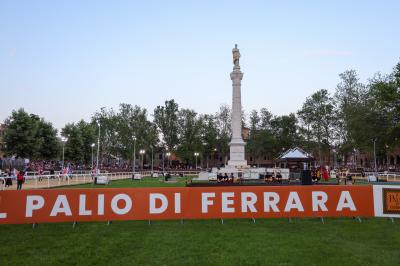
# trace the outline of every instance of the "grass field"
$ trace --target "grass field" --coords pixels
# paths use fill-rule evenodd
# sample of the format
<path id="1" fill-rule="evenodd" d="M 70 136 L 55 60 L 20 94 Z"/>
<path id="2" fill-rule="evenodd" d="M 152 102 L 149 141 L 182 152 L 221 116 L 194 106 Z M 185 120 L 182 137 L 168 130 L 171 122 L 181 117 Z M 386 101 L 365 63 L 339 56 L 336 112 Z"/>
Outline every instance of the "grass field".
<path id="1" fill-rule="evenodd" d="M 152 222 L 150 226 L 147 221 L 138 221 L 116 222 L 108 226 L 104 223 L 81 223 L 73 229 L 71 223 L 51 224 L 40 224 L 35 230 L 29 225 L 0 225 L 0 265 L 137 265 L 141 264 L 186 265 L 339 265 L 400 265 L 400 222 L 392 223 L 386 219 L 364 219 L 362 223 L 350 218 L 342 219 L 326 219 L 323 225 L 319 219 L 294 219 L 291 223 L 286 219 L 259 219 L 255 224 L 249 220 L 225 220 L 224 225 L 217 220 L 190 220 L 183 223 L 179 221 L 162 221 Z M 175 183 L 161 183 L 156 179 L 146 178 L 141 181 L 122 180 L 113 182 L 109 187 L 143 187 L 166 186 L 183 186 L 186 180 L 182 179 Z M 92 185 L 74 186 L 77 187 L 92 187 Z"/>
<path id="2" fill-rule="evenodd" d="M 67 186 L 63 188 L 111 188 L 132 187 L 182 187 L 186 185 L 186 180 L 190 179 L 188 178 L 190 177 L 179 178 L 175 181 L 177 182 L 164 182 L 160 181 L 161 179 L 162 178 L 157 178 L 145 177 L 141 180 L 134 180 L 128 179 L 113 181 L 110 184 L 106 185 L 102 185 L 84 184 L 81 185 Z"/>

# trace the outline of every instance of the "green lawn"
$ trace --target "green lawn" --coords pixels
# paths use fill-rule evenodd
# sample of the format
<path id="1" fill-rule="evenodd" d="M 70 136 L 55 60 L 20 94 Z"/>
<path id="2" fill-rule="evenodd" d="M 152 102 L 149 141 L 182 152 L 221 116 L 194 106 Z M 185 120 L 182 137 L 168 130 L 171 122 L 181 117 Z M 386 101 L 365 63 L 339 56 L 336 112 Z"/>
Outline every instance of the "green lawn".
<path id="1" fill-rule="evenodd" d="M 71 224 L 41 224 L 35 230 L 29 225 L 0 226 L 0 265 L 128 265 L 149 264 L 190 265 L 208 264 L 231 265 L 269 264 L 274 265 L 398 265 L 400 261 L 400 223 L 393 224 L 385 219 L 365 219 L 361 224 L 352 219 L 328 219 L 324 225 L 317 219 L 297 219 L 290 223 L 285 219 L 274 219 L 272 220 L 257 220 L 255 224 L 248 220 L 226 220 L 222 226 L 217 220 L 199 221 L 186 221 L 183 225 L 178 221 L 153 222 L 150 226 L 144 221 L 116 222 L 109 226 L 104 223 L 81 223 L 74 230 Z"/>
<path id="2" fill-rule="evenodd" d="M 104 223 L 79 223 L 75 229 L 71 223 L 51 224 L 41 224 L 34 229 L 29 225 L 0 225 L 0 265 L 136 265 L 140 264 L 189 265 L 342 265 L 398 265 L 400 261 L 400 222 L 392 223 L 386 219 L 364 219 L 362 223 L 350 218 L 341 219 L 326 219 L 323 225 L 319 219 L 294 219 L 291 223 L 286 219 L 259 219 L 255 224 L 249 220 L 225 220 L 224 225 L 217 220 L 190 220 L 183 223 L 179 221 L 155 221 L 149 225 L 147 221 L 137 221 L 115 222 L 109 226 Z M 184 178 L 175 183 L 163 183 L 156 179 L 146 178 L 141 181 L 124 180 L 112 182 L 108 187 L 133 187 L 182 186 L 186 183 Z M 77 187 L 92 187 L 92 185 L 86 185 Z"/>
<path id="3" fill-rule="evenodd" d="M 105 185 L 97 185 L 89 184 L 69 186 L 65 186 L 64 188 L 113 188 L 134 187 L 181 187 L 186 185 L 186 180 L 190 180 L 190 177 L 178 178 L 174 179 L 174 181 L 166 182 L 162 181 L 162 178 L 145 177 L 141 180 L 134 180 L 128 179 L 113 181 L 109 183 L 111 184 Z"/>

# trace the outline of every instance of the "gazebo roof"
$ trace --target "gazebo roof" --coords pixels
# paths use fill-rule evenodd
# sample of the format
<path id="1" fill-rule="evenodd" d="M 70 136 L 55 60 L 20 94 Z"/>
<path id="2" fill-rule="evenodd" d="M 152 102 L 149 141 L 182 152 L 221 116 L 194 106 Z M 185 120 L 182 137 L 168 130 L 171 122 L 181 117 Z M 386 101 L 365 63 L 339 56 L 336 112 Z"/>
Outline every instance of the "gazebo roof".
<path id="1" fill-rule="evenodd" d="M 303 150 L 297 147 L 294 148 L 290 149 L 281 154 L 278 158 L 278 160 L 309 160 L 314 158 Z"/>

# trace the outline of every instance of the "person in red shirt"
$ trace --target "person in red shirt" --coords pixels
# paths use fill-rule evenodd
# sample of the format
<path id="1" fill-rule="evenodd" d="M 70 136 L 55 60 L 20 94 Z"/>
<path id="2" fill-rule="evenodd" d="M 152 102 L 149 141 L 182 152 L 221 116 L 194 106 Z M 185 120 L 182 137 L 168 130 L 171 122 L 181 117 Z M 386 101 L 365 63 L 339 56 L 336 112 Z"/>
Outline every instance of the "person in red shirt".
<path id="1" fill-rule="evenodd" d="M 17 190 L 22 190 L 22 184 L 23 184 L 25 180 L 24 176 L 24 172 L 22 171 L 21 171 L 17 174 Z"/>
<path id="2" fill-rule="evenodd" d="M 327 169 L 323 169 L 323 173 L 322 176 L 323 174 L 323 178 L 325 181 L 329 181 L 329 175 Z"/>

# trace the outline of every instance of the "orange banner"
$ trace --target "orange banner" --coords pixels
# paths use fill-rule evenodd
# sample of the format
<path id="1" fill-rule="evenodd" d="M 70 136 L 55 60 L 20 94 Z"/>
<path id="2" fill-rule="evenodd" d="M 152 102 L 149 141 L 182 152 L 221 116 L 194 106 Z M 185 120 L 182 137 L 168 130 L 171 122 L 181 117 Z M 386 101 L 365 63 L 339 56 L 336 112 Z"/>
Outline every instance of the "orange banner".
<path id="1" fill-rule="evenodd" d="M 0 191 L 0 224 L 41 223 L 45 222 L 135 220 L 198 219 L 227 218 L 262 218 L 285 217 L 323 217 L 356 216 L 365 217 L 374 216 L 373 195 L 372 186 L 243 186 L 239 187 L 159 188 L 79 189 L 58 189 L 15 191 Z"/>

